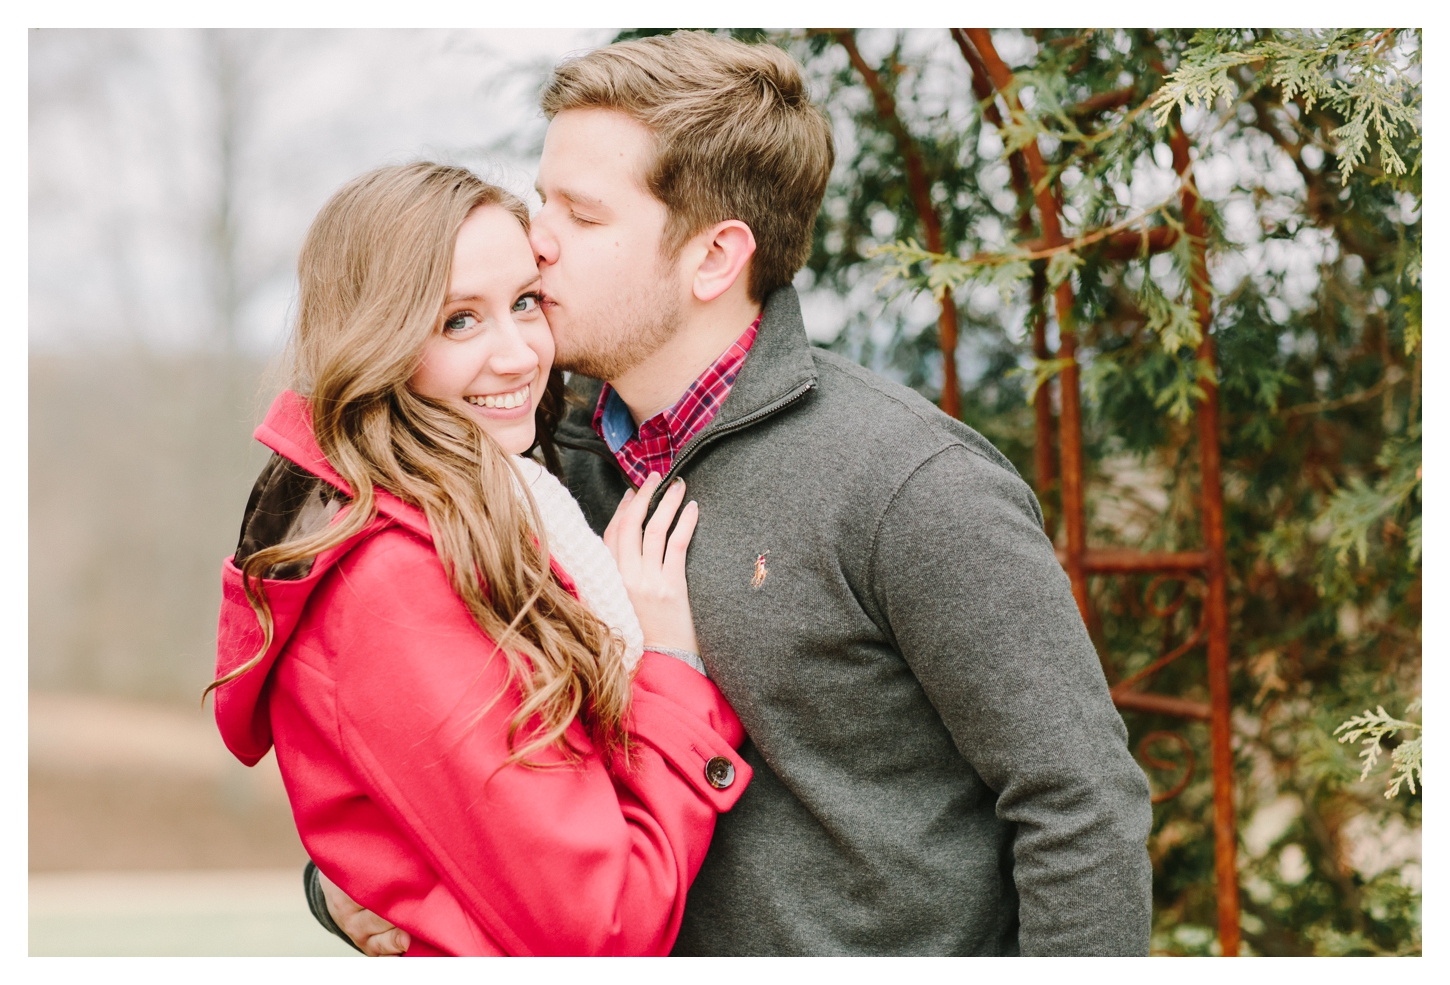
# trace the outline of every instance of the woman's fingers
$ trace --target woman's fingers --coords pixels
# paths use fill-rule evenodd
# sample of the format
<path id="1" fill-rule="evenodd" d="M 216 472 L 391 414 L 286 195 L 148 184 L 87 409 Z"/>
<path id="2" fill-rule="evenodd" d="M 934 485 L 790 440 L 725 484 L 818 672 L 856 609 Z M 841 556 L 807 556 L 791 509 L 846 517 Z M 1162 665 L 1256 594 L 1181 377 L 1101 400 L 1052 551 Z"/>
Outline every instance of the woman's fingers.
<path id="1" fill-rule="evenodd" d="M 657 490 L 661 478 L 652 473 L 629 504 L 621 504 L 607 532 L 616 550 L 616 562 L 644 634 L 646 645 L 698 651 L 686 585 L 684 557 L 697 523 L 698 507 L 693 503 L 681 510 L 685 492 L 684 482 L 676 482 L 664 490 L 654 514 L 644 523 L 650 499 Z"/>
<path id="2" fill-rule="evenodd" d="M 683 481 L 677 479 L 672 483 L 661 499 L 644 532 L 642 543 L 643 562 L 652 568 L 662 564 L 666 541 L 666 534 L 676 514 L 683 499 L 685 486 Z"/>
<path id="3" fill-rule="evenodd" d="M 636 563 L 641 553 L 642 529 L 650 501 L 661 480 L 659 473 L 651 472 L 630 502 L 622 507 L 618 542 L 621 559 Z"/>
<path id="4" fill-rule="evenodd" d="M 664 574 L 668 578 L 677 578 L 683 581 L 685 577 L 685 561 L 688 547 L 697 524 L 699 515 L 698 504 L 692 500 L 680 510 L 679 519 L 669 538 L 663 561 Z"/>
<path id="5" fill-rule="evenodd" d="M 660 488 L 661 476 L 657 471 L 651 471 L 650 475 L 639 486 L 639 490 L 625 507 L 619 530 L 619 544 L 632 554 L 639 554 L 639 538 L 641 538 L 645 515 L 650 511 L 650 500 L 654 498 L 654 490 Z"/>
<path id="6" fill-rule="evenodd" d="M 375 957 L 400 956 L 406 953 L 411 943 L 410 935 L 400 928 L 394 927 L 392 929 L 368 938 L 360 946 L 366 955 Z"/>
<path id="7" fill-rule="evenodd" d="M 622 517 L 626 507 L 632 502 L 636 495 L 635 489 L 626 491 L 601 537 L 617 564 L 619 559 L 618 542 L 619 531 L 622 525 Z"/>

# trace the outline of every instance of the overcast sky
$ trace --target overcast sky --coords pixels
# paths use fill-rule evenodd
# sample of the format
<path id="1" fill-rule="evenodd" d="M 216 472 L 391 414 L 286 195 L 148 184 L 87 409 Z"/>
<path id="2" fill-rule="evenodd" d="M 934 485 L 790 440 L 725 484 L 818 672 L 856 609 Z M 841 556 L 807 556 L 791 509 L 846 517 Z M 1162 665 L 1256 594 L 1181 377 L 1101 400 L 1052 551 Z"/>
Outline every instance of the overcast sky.
<path id="1" fill-rule="evenodd" d="M 218 342 L 219 218 L 224 189 L 232 199 L 237 344 L 259 354 L 275 350 L 286 329 L 296 251 L 313 214 L 342 182 L 376 165 L 424 157 L 466 164 L 521 194 L 531 190 L 535 155 L 544 124 L 533 99 L 549 67 L 564 54 L 607 42 L 614 30 L 38 31 L 30 32 L 30 343 L 33 350 L 89 349 L 138 344 L 164 349 Z M 230 182 L 223 179 L 223 139 L 230 135 L 234 165 Z"/>
<path id="2" fill-rule="evenodd" d="M 163 350 L 231 345 L 263 356 L 278 351 L 289 325 L 296 253 L 308 223 L 327 197 L 348 179 L 380 164 L 427 158 L 464 164 L 531 200 L 536 159 L 545 124 L 536 104 L 537 91 L 558 58 L 608 42 L 616 30 L 499 30 L 46 30 L 29 32 L 29 130 L 30 346 L 33 351 L 104 350 L 137 345 Z M 1200 188 L 1222 210 L 1229 234 L 1243 249 L 1213 262 L 1215 286 L 1227 292 L 1245 275 L 1285 274 L 1282 284 L 1269 284 L 1275 317 L 1308 303 L 1330 245 L 1321 231 L 1304 227 L 1294 242 L 1261 243 L 1257 199 L 1233 186 L 1293 197 L 1303 192 L 1293 164 L 1260 136 L 1246 142 L 1219 132 L 1208 139 L 1196 169 Z M 872 278 L 849 297 L 808 290 L 804 299 L 814 338 L 831 339 L 854 311 L 891 332 Z M 971 112 L 964 67 L 955 56 L 935 58 L 919 95 L 956 117 Z M 1176 184 L 1162 147 L 1162 161 L 1145 160 L 1119 199 L 1137 209 L 1159 202 Z M 1032 61 L 1032 41 L 1019 31 L 999 31 L 996 40 L 1009 63 Z M 906 38 L 911 51 L 952 46 L 945 31 L 916 31 Z M 930 297 L 904 298 L 913 326 L 929 325 L 935 318 Z M 860 41 L 870 58 L 892 45 L 895 31 L 866 31 Z M 984 311 L 1003 305 L 994 288 L 982 287 L 961 300 Z M 842 161 L 849 159 L 850 129 L 839 119 L 836 134 Z M 995 134 L 983 131 L 981 153 L 992 155 Z M 1021 330 L 1025 301 L 1006 320 Z M 994 241 L 966 247 L 1002 248 L 1008 230 Z M 226 201 L 231 226 L 220 223 Z M 1008 196 L 1005 164 L 999 180 Z"/>

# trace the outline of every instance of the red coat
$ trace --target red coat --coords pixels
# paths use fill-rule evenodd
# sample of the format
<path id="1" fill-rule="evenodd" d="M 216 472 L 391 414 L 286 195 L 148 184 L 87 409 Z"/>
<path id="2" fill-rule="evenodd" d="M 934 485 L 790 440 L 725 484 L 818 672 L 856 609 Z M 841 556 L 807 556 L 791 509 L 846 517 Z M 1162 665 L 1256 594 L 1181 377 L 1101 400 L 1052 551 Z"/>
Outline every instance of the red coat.
<path id="1" fill-rule="evenodd" d="M 265 582 L 277 635 L 262 664 L 216 692 L 215 715 L 227 747 L 248 766 L 257 762 L 273 743 L 302 841 L 317 866 L 352 898 L 412 934 L 411 954 L 530 955 L 666 954 L 676 938 L 688 889 L 704 857 L 718 813 L 734 806 L 752 773 L 735 749 L 745 738 L 741 723 L 713 683 L 676 659 L 646 651 L 635 678 L 629 727 L 634 739 L 630 765 L 608 764 L 592 750 L 580 765 L 548 769 L 505 766 L 507 725 L 520 700 L 517 688 L 504 690 L 506 665 L 448 584 L 421 511 L 379 491 L 379 519 L 355 538 L 322 554 L 302 580 Z M 325 461 L 312 435 L 305 401 L 284 392 L 255 434 L 262 443 L 347 493 L 347 486 Z M 216 671 L 222 675 L 256 653 L 262 634 L 242 591 L 239 570 L 225 561 Z M 706 763 L 724 756 L 735 766 L 734 782 L 719 790 L 706 781 Z M 577 720 L 568 732 L 576 747 L 593 749 Z M 533 759 L 561 761 L 553 750 Z"/>

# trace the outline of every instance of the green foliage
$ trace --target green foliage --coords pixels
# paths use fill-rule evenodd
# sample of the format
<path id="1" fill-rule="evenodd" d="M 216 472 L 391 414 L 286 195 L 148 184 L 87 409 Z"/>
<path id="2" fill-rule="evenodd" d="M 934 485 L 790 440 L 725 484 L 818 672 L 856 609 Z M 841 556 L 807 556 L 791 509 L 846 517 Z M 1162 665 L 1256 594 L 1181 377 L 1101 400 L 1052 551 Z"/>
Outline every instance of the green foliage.
<path id="1" fill-rule="evenodd" d="M 1351 476 L 1347 486 L 1334 494 L 1318 519 L 1332 530 L 1327 547 L 1335 553 L 1336 560 L 1341 566 L 1346 563 L 1349 550 L 1353 548 L 1360 564 L 1366 564 L 1369 556 L 1369 541 L 1372 531 L 1388 519 L 1403 515 L 1417 504 L 1421 481 L 1421 460 L 1418 427 L 1407 438 L 1388 440 L 1375 460 L 1383 472 L 1382 479 L 1371 485 L 1359 476 Z M 1409 546 L 1407 561 L 1411 565 L 1418 564 L 1420 557 L 1418 537 Z M 1418 530 L 1418 515 L 1412 521 Z"/>
<path id="2" fill-rule="evenodd" d="M 972 91 L 969 70 L 947 32 L 858 32 L 862 54 L 877 67 L 925 164 L 942 227 L 943 252 L 929 254 L 892 132 L 832 37 L 811 31 L 769 36 L 801 60 L 834 123 L 840 158 L 819 217 L 805 287 L 841 296 L 850 314 L 831 347 L 938 399 L 942 374 L 932 299 L 951 294 L 959 311 L 963 416 L 1032 477 L 1033 393 L 1060 377 L 1051 283 L 1072 284 L 1081 376 L 1090 542 L 1167 551 L 1200 546 L 1194 407 L 1209 376 L 1199 361 L 1187 242 L 1156 109 L 1168 125 L 1184 120 L 1204 197 L 1220 406 L 1245 941 L 1254 954 L 1398 954 L 1420 949 L 1418 863 L 1402 857 L 1380 872 L 1347 861 L 1370 832 L 1417 830 L 1421 811 L 1418 764 L 1389 801 L 1332 732 L 1359 708 L 1409 706 L 1420 690 L 1420 315 L 1419 32 L 1224 32 L 1039 30 L 997 32 L 1025 110 L 997 130 Z M 1124 713 L 1132 741 L 1164 728 L 1184 736 L 1200 764 L 1180 795 L 1157 806 L 1150 848 L 1155 874 L 1155 951 L 1209 954 L 1216 945 L 1208 733 L 1203 724 L 1142 713 Z M 1178 611 L 1157 617 L 1142 602 L 1146 578 L 1093 578 L 1094 634 L 1118 676 L 1130 674 L 1188 637 L 1201 615 L 1201 590 L 1192 582 Z M 1044 251 L 1030 190 L 1013 185 L 1006 149 L 1036 139 L 1065 218 L 1066 248 Z M 1181 234 L 1173 251 L 1123 260 L 1105 250 L 1106 231 L 1150 231 L 1164 225 Z M 1151 690 L 1206 701 L 1201 648 L 1155 676 Z M 1048 356 L 1035 356 L 1031 332 L 1040 313 L 1047 321 Z M 1182 776 L 1179 772 L 1148 768 L 1155 789 L 1168 789 Z M 1038 492 L 1051 518 L 1058 491 L 1050 484 Z M 1257 833 L 1292 804 L 1272 839 Z M 1409 771 L 1412 738 L 1394 747 Z"/>
<path id="3" fill-rule="evenodd" d="M 1169 416 L 1181 423 L 1188 422 L 1199 402 L 1205 398 L 1205 392 L 1201 384 L 1215 382 L 1215 376 L 1212 366 L 1205 360 L 1195 359 L 1190 361 L 1176 360 L 1173 364 L 1176 371 L 1167 384 L 1159 389 L 1154 399 L 1154 406 L 1165 410 Z"/>
<path id="4" fill-rule="evenodd" d="M 1160 338 L 1165 351 L 1173 353 L 1184 347 L 1196 348 L 1202 340 L 1202 334 L 1197 315 L 1189 305 L 1170 299 L 1152 278 L 1145 276 L 1136 300 L 1146 319 L 1146 328 Z"/>
<path id="5" fill-rule="evenodd" d="M 1008 376 L 1020 376 L 1029 378 L 1026 400 L 1030 401 L 1034 399 L 1037 391 L 1069 366 L 1074 364 L 1074 360 L 1058 358 L 1045 360 L 1033 359 L 1030 369 L 1020 369 L 1012 371 Z M 1111 363 L 1104 363 L 1104 367 L 1111 367 Z"/>
<path id="6" fill-rule="evenodd" d="M 1049 260 L 1046 273 L 1047 277 L 1047 285 L 1050 291 L 1056 288 L 1084 263 L 1082 258 L 1069 250 L 1052 255 Z"/>
<path id="7" fill-rule="evenodd" d="M 1399 300 L 1405 309 L 1404 351 L 1407 356 L 1413 354 L 1419 347 L 1421 340 L 1421 295 L 1419 291 L 1415 291 L 1404 296 Z"/>
<path id="8" fill-rule="evenodd" d="M 1372 713 L 1367 710 L 1361 715 L 1354 716 L 1337 727 L 1334 734 L 1344 733 L 1338 742 L 1362 741 L 1360 757 L 1364 764 L 1359 779 L 1365 780 L 1377 765 L 1383 740 L 1405 730 L 1421 731 L 1421 725 L 1391 718 L 1381 705 Z M 1407 786 L 1411 794 L 1416 792 L 1416 778 L 1422 775 L 1422 739 L 1418 737 L 1398 743 L 1392 752 L 1390 777 L 1384 796 L 1388 799 L 1398 795 L 1402 786 Z"/>
<path id="9" fill-rule="evenodd" d="M 1381 166 L 1386 174 L 1405 175 L 1407 168 L 1393 142 L 1407 131 L 1419 132 L 1418 102 L 1410 99 L 1410 87 L 1402 73 L 1381 54 L 1381 47 L 1396 34 L 1395 30 L 1264 31 L 1260 39 L 1243 47 L 1234 31 L 1210 30 L 1196 33 L 1179 66 L 1153 100 L 1155 122 L 1163 127 L 1173 111 L 1191 105 L 1209 106 L 1220 96 L 1233 98 L 1239 88 L 1229 70 L 1243 65 L 1262 64 L 1269 84 L 1279 87 L 1285 102 L 1301 97 L 1306 109 L 1312 109 L 1316 102 L 1328 104 L 1346 121 L 1328 134 L 1334 141 L 1342 181 L 1369 155 L 1371 126 L 1375 131 Z"/>
<path id="10" fill-rule="evenodd" d="M 1017 292 L 1021 284 L 1032 276 L 1031 264 L 1020 257 L 1007 254 L 982 256 L 966 259 L 931 253 L 920 246 L 913 238 L 903 242 L 883 244 L 867 250 L 868 258 L 884 258 L 891 262 L 885 267 L 879 287 L 899 279 L 907 285 L 927 290 L 935 299 L 973 282 L 997 288 L 1006 301 Z M 1058 253 L 1051 258 L 1056 266 L 1049 265 L 1049 282 L 1053 287 L 1077 266 L 1075 261 L 1057 265 L 1059 257 L 1072 257 L 1071 253 Z"/>

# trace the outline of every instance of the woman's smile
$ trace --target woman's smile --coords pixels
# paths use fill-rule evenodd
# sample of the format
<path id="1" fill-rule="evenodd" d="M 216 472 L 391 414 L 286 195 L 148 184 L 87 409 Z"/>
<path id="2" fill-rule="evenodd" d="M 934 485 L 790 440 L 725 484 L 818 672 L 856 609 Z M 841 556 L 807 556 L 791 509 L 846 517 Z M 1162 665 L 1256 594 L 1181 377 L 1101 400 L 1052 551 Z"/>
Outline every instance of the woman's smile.
<path id="1" fill-rule="evenodd" d="M 530 384 L 525 385 L 508 392 L 483 395 L 476 394 L 463 396 L 465 401 L 490 417 L 511 419 L 533 410 L 530 398 Z"/>

